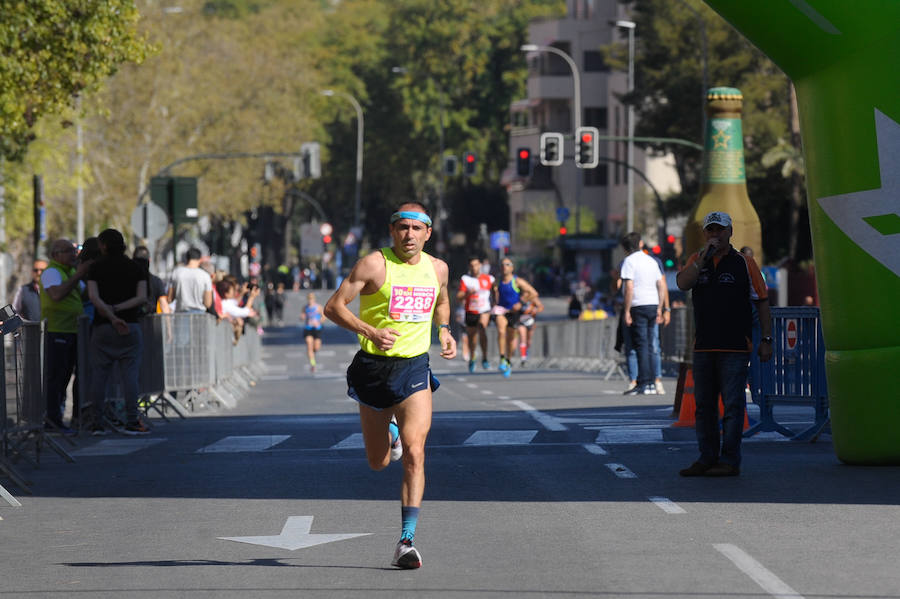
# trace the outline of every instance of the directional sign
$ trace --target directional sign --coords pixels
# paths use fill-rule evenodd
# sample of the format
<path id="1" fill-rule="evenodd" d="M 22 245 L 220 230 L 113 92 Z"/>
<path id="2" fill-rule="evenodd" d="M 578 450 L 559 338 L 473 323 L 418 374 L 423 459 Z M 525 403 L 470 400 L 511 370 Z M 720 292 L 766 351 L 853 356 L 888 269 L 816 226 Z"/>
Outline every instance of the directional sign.
<path id="1" fill-rule="evenodd" d="M 561 223 L 565 223 L 568 219 L 570 215 L 570 210 L 566 207 L 563 206 L 556 209 L 556 214 L 557 220 Z"/>
<path id="2" fill-rule="evenodd" d="M 219 539 L 285 549 L 292 551 L 318 545 L 351 538 L 370 535 L 371 533 L 313 534 L 309 532 L 313 521 L 313 516 L 290 516 L 279 535 L 238 537 L 219 537 Z"/>
<path id="3" fill-rule="evenodd" d="M 798 334 L 798 323 L 797 319 L 786 319 L 786 350 L 793 351 L 797 348 Z"/>

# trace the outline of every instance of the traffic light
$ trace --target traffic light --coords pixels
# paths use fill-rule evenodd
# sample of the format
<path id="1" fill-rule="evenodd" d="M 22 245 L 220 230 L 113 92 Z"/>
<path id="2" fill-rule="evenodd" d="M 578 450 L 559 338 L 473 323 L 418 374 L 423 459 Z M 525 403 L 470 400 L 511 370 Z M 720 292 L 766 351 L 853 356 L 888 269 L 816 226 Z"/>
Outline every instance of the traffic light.
<path id="1" fill-rule="evenodd" d="M 675 235 L 669 234 L 666 237 L 662 250 L 662 260 L 666 269 L 674 269 L 676 266 L 677 254 L 675 244 L 676 239 Z"/>
<path id="2" fill-rule="evenodd" d="M 457 174 L 458 158 L 454 155 L 448 155 L 444 156 L 443 171 L 445 176 L 454 176 Z"/>
<path id="3" fill-rule="evenodd" d="M 540 163 L 545 166 L 557 166 L 562 164 L 563 160 L 563 135 L 560 133 L 542 133 L 540 139 Z"/>
<path id="4" fill-rule="evenodd" d="M 662 252 L 662 247 L 658 244 L 652 247 L 652 253 L 656 256 L 660 256 Z"/>
<path id="5" fill-rule="evenodd" d="M 530 177 L 532 168 L 531 159 L 531 151 L 529 148 L 521 147 L 516 150 L 516 171 L 518 176 L 525 178 Z"/>
<path id="6" fill-rule="evenodd" d="M 577 168 L 594 168 L 599 164 L 598 143 L 599 130 L 594 127 L 580 127 L 576 129 L 575 141 L 576 143 L 576 153 L 575 160 Z"/>
<path id="7" fill-rule="evenodd" d="M 567 233 L 567 228 L 564 224 L 559 226 L 559 235 L 561 236 L 565 236 Z"/>
<path id="8" fill-rule="evenodd" d="M 466 151 L 463 155 L 463 167 L 465 176 L 470 177 L 476 175 L 477 165 L 477 159 L 475 153 Z"/>

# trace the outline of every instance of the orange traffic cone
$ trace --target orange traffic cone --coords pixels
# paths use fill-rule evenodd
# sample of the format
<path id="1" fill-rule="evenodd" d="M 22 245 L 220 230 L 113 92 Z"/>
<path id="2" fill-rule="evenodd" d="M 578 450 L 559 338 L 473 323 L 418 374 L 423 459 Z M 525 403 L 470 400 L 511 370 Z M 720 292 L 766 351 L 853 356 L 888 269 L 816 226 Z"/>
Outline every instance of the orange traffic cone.
<path id="1" fill-rule="evenodd" d="M 673 427 L 694 427 L 696 406 L 694 395 L 694 383 L 691 368 L 687 368 L 685 372 L 684 383 L 680 395 L 676 390 L 676 405 L 680 405 L 679 416 L 678 421 L 672 424 Z"/>
<path id="2" fill-rule="evenodd" d="M 680 399 L 676 391 L 676 404 L 680 403 L 679 420 L 670 426 L 677 427 L 695 427 L 695 418 L 696 404 L 694 394 L 694 382 L 691 368 L 687 368 L 685 375 L 685 379 L 682 393 Z M 747 430 L 750 426 L 748 413 L 745 407 L 744 423 L 743 430 Z M 720 394 L 719 401 L 719 411 L 720 421 L 724 414 L 724 405 Z"/>

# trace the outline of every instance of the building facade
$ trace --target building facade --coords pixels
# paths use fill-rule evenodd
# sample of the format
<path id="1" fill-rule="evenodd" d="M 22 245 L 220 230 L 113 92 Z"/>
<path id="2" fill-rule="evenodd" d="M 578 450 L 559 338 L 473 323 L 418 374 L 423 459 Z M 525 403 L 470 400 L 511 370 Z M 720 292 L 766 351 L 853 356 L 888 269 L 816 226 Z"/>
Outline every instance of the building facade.
<path id="1" fill-rule="evenodd" d="M 548 249 L 527 238 L 526 224 L 534 213 L 552 214 L 555 219 L 557 208 L 564 208 L 571 216 L 567 234 L 549 243 L 565 270 L 592 284 L 608 274 L 613 262 L 619 238 L 624 234 L 627 221 L 627 142 L 601 139 L 607 137 L 626 137 L 628 133 L 627 108 L 618 99 L 628 88 L 628 72 L 610 70 L 600 49 L 616 41 L 626 42 L 628 31 L 614 23 L 629 18 L 618 0 L 568 0 L 568 14 L 562 19 L 534 21 L 529 28 L 529 42 L 540 49 L 528 53 L 529 72 L 526 98 L 511 105 L 510 163 L 514 165 L 519 148 L 530 148 L 533 158 L 531 177 L 518 177 L 514 168 L 510 169 L 505 180 L 509 191 L 511 242 L 510 252 L 527 258 L 546 253 Z M 598 128 L 600 138 L 599 149 L 600 162 L 595 169 L 580 169 L 575 166 L 574 130 L 576 126 L 573 71 L 569 62 L 546 47 L 551 47 L 567 54 L 579 72 L 581 125 Z M 564 162 L 558 166 L 542 166 L 539 161 L 540 135 L 545 132 L 564 133 Z M 634 192 L 636 214 L 638 199 L 649 194 L 640 176 L 634 175 Z M 644 151 L 634 147 L 634 166 L 644 172 L 648 169 Z"/>

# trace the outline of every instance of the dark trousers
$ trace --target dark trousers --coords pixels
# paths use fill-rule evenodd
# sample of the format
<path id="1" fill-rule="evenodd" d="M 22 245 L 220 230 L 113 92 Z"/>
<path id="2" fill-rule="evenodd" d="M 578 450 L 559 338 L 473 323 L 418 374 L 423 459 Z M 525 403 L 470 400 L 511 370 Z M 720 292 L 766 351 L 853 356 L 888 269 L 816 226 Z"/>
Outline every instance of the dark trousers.
<path id="1" fill-rule="evenodd" d="M 46 413 L 47 420 L 61 427 L 65 409 L 66 391 L 73 373 L 76 367 L 77 353 L 77 335 L 73 333 L 63 333 L 47 332 L 46 337 Z M 77 389 L 73 389 L 73 418 L 78 416 L 79 410 Z"/>
<path id="2" fill-rule="evenodd" d="M 656 326 L 657 305 L 650 305 L 632 306 L 630 312 L 632 319 L 632 325 L 629 331 L 632 343 L 638 358 L 638 387 L 652 385 L 655 378 L 652 365 L 652 328 Z"/>
<path id="3" fill-rule="evenodd" d="M 746 404 L 746 389 L 749 360 L 749 352 L 707 351 L 694 352 L 693 359 L 694 392 L 696 404 L 696 431 L 700 453 L 700 462 L 710 465 L 720 462 L 739 467 L 741 463 L 741 445 Z M 719 395 L 725 405 L 720 438 L 719 417 Z"/>

